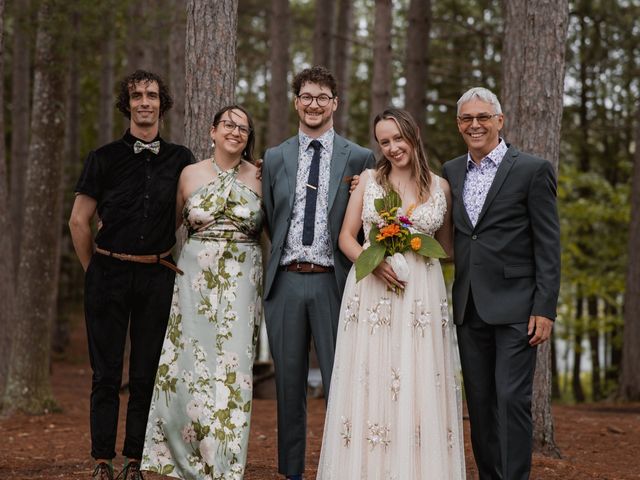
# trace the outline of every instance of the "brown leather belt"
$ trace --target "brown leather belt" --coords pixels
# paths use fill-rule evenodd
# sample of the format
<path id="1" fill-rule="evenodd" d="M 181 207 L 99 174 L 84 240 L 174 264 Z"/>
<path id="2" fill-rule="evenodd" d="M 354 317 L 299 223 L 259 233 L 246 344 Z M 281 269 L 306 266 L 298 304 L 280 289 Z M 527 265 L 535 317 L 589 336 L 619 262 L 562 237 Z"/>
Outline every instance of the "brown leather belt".
<path id="1" fill-rule="evenodd" d="M 330 266 L 329 267 L 305 262 L 296 262 L 291 264 L 280 267 L 283 271 L 287 271 L 301 273 L 326 273 L 334 271 L 334 267 Z"/>
<path id="2" fill-rule="evenodd" d="M 161 254 L 153 255 L 136 255 L 116 253 L 96 247 L 95 253 L 115 258 L 122 261 L 126 261 L 138 263 L 151 264 L 157 263 L 169 268 L 182 276 L 184 272 L 172 263 L 163 259 L 171 254 L 171 250 L 165 252 Z"/>

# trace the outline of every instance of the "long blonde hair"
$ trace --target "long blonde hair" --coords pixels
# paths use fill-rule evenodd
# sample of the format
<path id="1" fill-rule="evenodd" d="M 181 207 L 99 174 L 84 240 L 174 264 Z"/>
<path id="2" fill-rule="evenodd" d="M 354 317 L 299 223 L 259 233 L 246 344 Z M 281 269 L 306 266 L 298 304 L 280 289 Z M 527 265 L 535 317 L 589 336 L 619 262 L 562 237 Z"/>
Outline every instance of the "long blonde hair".
<path id="1" fill-rule="evenodd" d="M 421 140 L 420 129 L 410 113 L 405 110 L 393 108 L 389 108 L 376 116 L 373 123 L 374 137 L 378 141 L 375 131 L 376 125 L 383 120 L 391 120 L 395 122 L 404 140 L 412 147 L 411 158 L 411 166 L 414 179 L 415 178 L 418 189 L 418 200 L 424 202 L 429 198 L 432 172 L 429 170 L 427 155 Z M 376 166 L 376 181 L 387 191 L 392 189 L 389 179 L 389 175 L 391 171 L 392 163 L 383 155 L 378 160 Z"/>

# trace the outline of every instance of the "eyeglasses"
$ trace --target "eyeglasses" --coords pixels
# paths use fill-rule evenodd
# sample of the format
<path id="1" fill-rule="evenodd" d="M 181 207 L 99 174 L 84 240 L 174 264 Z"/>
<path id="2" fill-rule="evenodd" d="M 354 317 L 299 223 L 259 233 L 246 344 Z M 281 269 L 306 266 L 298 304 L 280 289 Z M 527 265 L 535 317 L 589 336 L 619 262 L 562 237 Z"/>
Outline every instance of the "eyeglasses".
<path id="1" fill-rule="evenodd" d="M 246 137 L 250 134 L 252 130 L 247 126 L 236 124 L 235 122 L 228 120 L 222 120 L 217 124 L 219 125 L 221 124 L 226 132 L 233 132 L 237 127 L 240 134 L 241 135 Z"/>
<path id="2" fill-rule="evenodd" d="M 468 125 L 472 124 L 474 119 L 478 121 L 479 124 L 485 124 L 490 121 L 494 117 L 501 115 L 499 114 L 481 114 L 476 116 L 468 115 L 458 116 L 458 121 L 463 125 Z"/>
<path id="3" fill-rule="evenodd" d="M 315 96 L 305 93 L 306 94 L 298 95 L 297 97 L 301 103 L 305 106 L 310 106 L 314 99 L 315 99 L 319 107 L 323 107 L 327 106 L 334 97 L 324 94 L 322 94 Z"/>

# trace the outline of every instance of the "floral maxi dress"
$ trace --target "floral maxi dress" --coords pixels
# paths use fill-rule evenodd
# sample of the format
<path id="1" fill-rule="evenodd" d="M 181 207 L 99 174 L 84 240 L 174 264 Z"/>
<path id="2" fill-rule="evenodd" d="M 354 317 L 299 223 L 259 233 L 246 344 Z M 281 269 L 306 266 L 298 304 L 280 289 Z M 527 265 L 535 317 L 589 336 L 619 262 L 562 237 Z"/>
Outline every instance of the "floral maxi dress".
<path id="1" fill-rule="evenodd" d="M 142 469 L 184 479 L 205 479 L 226 480 L 243 478 L 248 447 L 252 395 L 252 368 L 262 312 L 262 268 L 261 251 L 258 241 L 263 219 L 260 198 L 245 185 L 236 180 L 237 169 L 222 171 L 214 164 L 218 172 L 217 179 L 195 191 L 186 202 L 183 214 L 188 237 L 179 257 L 178 265 L 185 273 L 176 276 L 171 311 L 155 382 L 153 398 L 146 430 Z"/>
<path id="2" fill-rule="evenodd" d="M 384 283 L 372 274 L 355 283 L 355 268 L 351 269 L 346 284 L 340 312 L 338 337 L 317 480 L 463 480 L 465 472 L 459 376 L 453 326 L 449 318 L 447 294 L 440 262 L 406 251 L 405 256 L 411 273 L 403 293 L 399 295 L 388 291 Z M 439 178 L 434 176 L 429 199 L 408 213 L 414 231 L 432 236 L 443 223 L 447 205 Z M 370 174 L 363 201 L 362 219 L 367 239 L 372 225 L 382 221 L 374 205 L 375 198 L 382 198 L 385 192 Z"/>

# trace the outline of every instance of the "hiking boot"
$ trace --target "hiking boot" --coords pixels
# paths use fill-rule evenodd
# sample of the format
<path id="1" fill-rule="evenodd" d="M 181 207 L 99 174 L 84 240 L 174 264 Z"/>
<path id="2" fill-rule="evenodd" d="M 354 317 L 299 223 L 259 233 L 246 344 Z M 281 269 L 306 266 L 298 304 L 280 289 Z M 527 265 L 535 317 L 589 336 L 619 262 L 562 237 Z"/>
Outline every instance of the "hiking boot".
<path id="1" fill-rule="evenodd" d="M 140 461 L 128 461 L 127 463 L 116 479 L 117 480 L 145 480 L 140 469 Z"/>
<path id="2" fill-rule="evenodd" d="M 113 468 L 109 463 L 102 462 L 97 463 L 92 475 L 92 479 L 99 480 L 114 480 L 113 473 Z"/>

